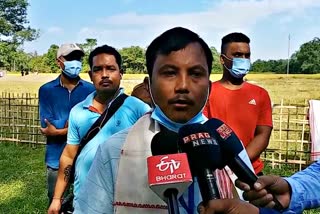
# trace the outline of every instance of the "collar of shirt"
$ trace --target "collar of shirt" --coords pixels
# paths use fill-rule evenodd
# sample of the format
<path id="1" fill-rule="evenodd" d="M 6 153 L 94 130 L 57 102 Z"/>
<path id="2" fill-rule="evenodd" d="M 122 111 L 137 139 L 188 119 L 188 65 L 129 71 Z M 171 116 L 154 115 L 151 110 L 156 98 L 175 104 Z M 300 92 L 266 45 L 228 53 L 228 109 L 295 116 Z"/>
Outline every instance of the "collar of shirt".
<path id="1" fill-rule="evenodd" d="M 61 80 L 61 75 L 59 75 L 54 81 L 54 86 L 57 87 L 61 87 L 65 88 Z M 80 78 L 76 86 L 77 87 L 80 83 L 82 85 L 84 81 L 85 80 L 83 80 Z"/>

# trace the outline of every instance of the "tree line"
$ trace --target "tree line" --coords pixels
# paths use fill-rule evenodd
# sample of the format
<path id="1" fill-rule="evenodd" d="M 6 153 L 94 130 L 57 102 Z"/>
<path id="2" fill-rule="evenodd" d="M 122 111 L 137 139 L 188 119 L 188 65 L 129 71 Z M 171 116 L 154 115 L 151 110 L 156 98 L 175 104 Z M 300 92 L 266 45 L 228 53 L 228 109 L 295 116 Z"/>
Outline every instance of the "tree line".
<path id="1" fill-rule="evenodd" d="M 32 53 L 27 53 L 21 48 L 25 41 L 33 41 L 39 37 L 39 30 L 31 28 L 27 19 L 27 10 L 28 4 L 27 0 L 0 0 L 0 69 L 4 69 L 8 71 L 23 71 L 43 73 L 56 73 L 60 72 L 56 62 L 56 53 L 59 47 L 57 44 L 52 44 L 46 53 L 40 55 L 36 52 Z M 308 74 L 320 73 L 320 39 L 317 37 L 312 40 L 301 45 L 299 49 L 290 57 L 289 72 L 297 74 L 303 73 Z M 145 54 L 146 48 L 135 46 L 118 49 L 123 58 L 123 67 L 126 73 L 146 73 L 145 58 Z M 286 73 L 288 64 L 287 59 L 269 60 L 262 60 L 258 59 L 252 63 L 252 72 L 259 72 Z M 83 43 L 79 44 L 83 49 L 85 53 L 83 61 L 83 72 L 89 71 L 88 58 L 89 54 L 97 45 L 97 39 L 93 38 L 87 38 Z M 222 71 L 219 58 L 220 54 L 215 47 L 211 47 L 212 54 L 214 59 L 212 73 L 218 73 Z"/>

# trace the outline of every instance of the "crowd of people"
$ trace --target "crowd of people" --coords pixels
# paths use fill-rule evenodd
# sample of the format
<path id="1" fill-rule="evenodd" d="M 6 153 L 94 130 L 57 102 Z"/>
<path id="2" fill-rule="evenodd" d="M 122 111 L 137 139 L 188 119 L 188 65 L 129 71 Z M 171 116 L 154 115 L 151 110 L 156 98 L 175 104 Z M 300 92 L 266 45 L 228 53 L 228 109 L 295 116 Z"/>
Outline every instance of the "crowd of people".
<path id="1" fill-rule="evenodd" d="M 214 199 L 203 205 L 197 178 L 179 200 L 179 213 L 228 213 L 233 214 L 262 213 L 300 213 L 304 210 L 320 206 L 320 162 L 315 163 L 306 169 L 288 178 L 263 175 L 264 165 L 259 156 L 267 148 L 272 130 L 272 114 L 271 101 L 267 91 L 261 87 L 248 83 L 243 79 L 250 70 L 250 39 L 242 33 L 230 33 L 222 38 L 220 61 L 223 68 L 222 78 L 214 82 L 210 81 L 213 58 L 209 45 L 196 33 L 186 28 L 177 27 L 165 31 L 151 42 L 146 51 L 146 66 L 148 75 L 141 84 L 137 85 L 130 96 L 125 95 L 124 89 L 119 86 L 124 73 L 121 54 L 113 47 L 106 45 L 100 46 L 91 51 L 89 58 L 90 69 L 89 74 L 92 83 L 82 80 L 79 75 L 82 68 L 83 51 L 77 44 L 62 44 L 57 52 L 57 63 L 61 69 L 61 74 L 54 80 L 40 87 L 39 92 L 41 131 L 47 138 L 46 155 L 48 194 L 48 214 L 57 214 L 61 212 L 86 213 L 166 213 L 165 204 L 148 186 L 146 158 L 151 155 L 151 138 L 164 129 L 177 133 L 185 124 L 204 123 L 211 118 L 217 118 L 229 125 L 242 142 L 252 169 L 259 178 L 253 187 L 242 181 L 232 179 L 233 173 L 227 168 L 214 171 L 222 199 Z M 279 201 L 283 209 L 275 210 L 275 198 Z M 244 195 L 238 195 L 236 188 L 242 190 Z"/>

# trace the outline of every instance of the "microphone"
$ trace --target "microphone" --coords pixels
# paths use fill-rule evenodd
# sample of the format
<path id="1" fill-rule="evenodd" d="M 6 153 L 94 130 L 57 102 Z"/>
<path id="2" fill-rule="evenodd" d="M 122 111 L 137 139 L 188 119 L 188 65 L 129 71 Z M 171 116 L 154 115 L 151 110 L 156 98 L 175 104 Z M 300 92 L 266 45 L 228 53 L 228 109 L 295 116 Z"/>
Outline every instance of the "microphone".
<path id="1" fill-rule="evenodd" d="M 217 186 L 215 177 L 213 173 L 215 169 L 219 168 L 221 164 L 220 148 L 215 138 L 212 137 L 207 129 L 204 125 L 200 124 L 189 124 L 184 126 L 179 129 L 179 139 L 178 143 L 183 152 L 187 153 L 188 158 L 191 169 L 192 176 L 197 178 L 199 185 L 200 190 L 204 204 L 207 204 L 208 201 L 214 199 L 219 199 L 220 197 L 219 191 Z"/>
<path id="2" fill-rule="evenodd" d="M 168 207 L 169 214 L 179 214 L 178 198 L 182 195 L 192 182 L 192 176 L 189 167 L 187 156 L 185 153 L 178 153 L 178 148 L 177 143 L 178 135 L 172 131 L 166 130 L 168 131 L 162 131 L 158 133 L 154 136 L 152 140 L 151 145 L 152 156 L 147 158 L 148 174 L 148 179 L 150 188 L 163 200 L 167 203 Z"/>
<path id="3" fill-rule="evenodd" d="M 241 158 L 241 153 L 246 152 L 241 142 L 232 129 L 221 120 L 215 118 L 211 118 L 204 124 L 208 129 L 210 133 L 217 138 L 223 155 L 223 158 L 225 162 L 240 180 L 250 185 L 252 189 L 254 184 L 258 178 L 255 174 L 247 165 Z M 279 210 L 283 210 L 283 207 L 278 200 L 274 196 L 275 208 Z"/>
<path id="4" fill-rule="evenodd" d="M 228 165 L 231 169 L 237 176 L 241 180 L 247 183 L 252 187 L 255 182 L 256 182 L 257 178 L 255 174 L 239 156 L 240 152 L 246 152 L 241 142 L 232 129 L 220 120 L 214 118 L 210 119 L 204 124 L 208 129 L 211 134 L 217 138 L 222 152 L 225 164 L 223 165 Z"/>

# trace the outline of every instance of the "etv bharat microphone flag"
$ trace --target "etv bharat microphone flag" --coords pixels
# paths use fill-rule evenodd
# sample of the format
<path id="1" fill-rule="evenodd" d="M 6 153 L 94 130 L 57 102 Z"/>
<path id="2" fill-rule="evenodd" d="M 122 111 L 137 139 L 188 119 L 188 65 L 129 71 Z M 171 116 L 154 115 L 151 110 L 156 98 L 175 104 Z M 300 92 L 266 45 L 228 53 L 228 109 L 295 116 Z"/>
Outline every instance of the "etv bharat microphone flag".
<path id="1" fill-rule="evenodd" d="M 151 156 L 147 158 L 148 172 L 148 179 L 150 188 L 161 198 L 165 201 L 164 194 L 165 191 L 170 188 L 178 190 L 178 199 L 192 182 L 192 178 L 187 157 L 185 153 L 179 153 L 177 154 L 163 155 Z"/>

